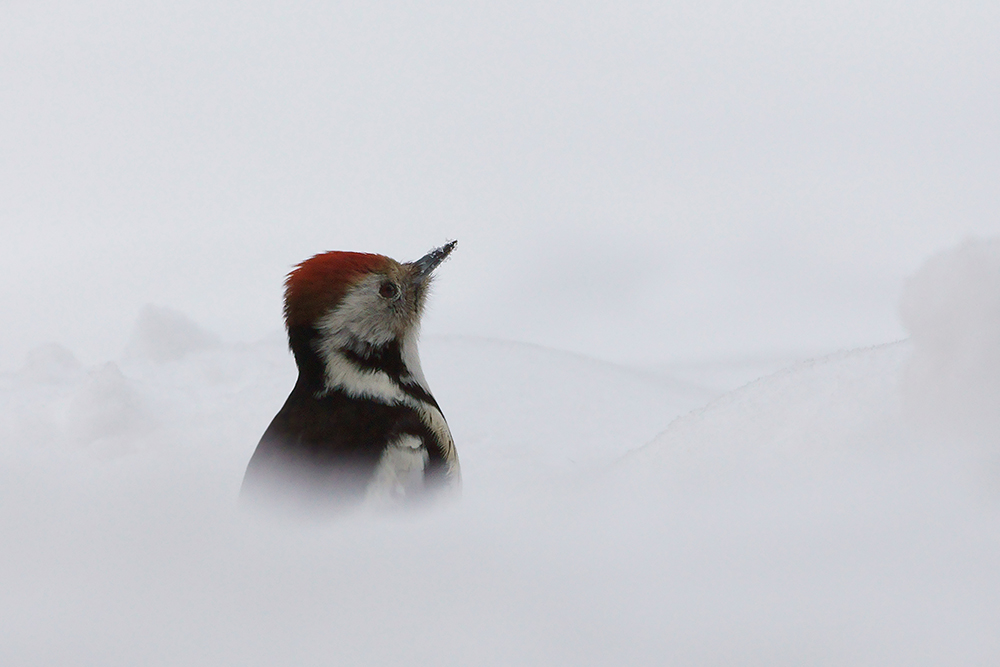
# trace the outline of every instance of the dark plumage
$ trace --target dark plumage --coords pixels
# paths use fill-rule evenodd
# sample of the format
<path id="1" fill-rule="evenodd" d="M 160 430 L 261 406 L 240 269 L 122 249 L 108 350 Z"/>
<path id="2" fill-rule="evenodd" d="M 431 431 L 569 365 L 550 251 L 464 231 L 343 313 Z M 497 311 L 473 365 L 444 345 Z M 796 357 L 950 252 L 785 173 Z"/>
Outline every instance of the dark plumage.
<path id="1" fill-rule="evenodd" d="M 334 505 L 350 500 L 399 501 L 425 497 L 434 491 L 459 485 L 459 469 L 451 434 L 437 404 L 425 383 L 416 352 L 416 331 L 432 271 L 455 246 L 453 242 L 415 262 L 402 265 L 384 256 L 358 253 L 325 253 L 300 264 L 287 280 L 285 312 L 289 341 L 300 374 L 288 399 L 269 425 L 248 465 L 242 490 L 243 496 Z"/>

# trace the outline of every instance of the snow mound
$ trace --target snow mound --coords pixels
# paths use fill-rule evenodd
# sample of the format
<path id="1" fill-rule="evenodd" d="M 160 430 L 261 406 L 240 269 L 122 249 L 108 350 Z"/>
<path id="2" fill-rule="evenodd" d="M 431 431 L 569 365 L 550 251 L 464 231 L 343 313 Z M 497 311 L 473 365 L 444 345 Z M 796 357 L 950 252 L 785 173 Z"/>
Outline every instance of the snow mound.
<path id="1" fill-rule="evenodd" d="M 890 452 L 913 456 L 921 446 L 953 448 L 975 435 L 995 444 L 1000 428 L 1000 240 L 971 241 L 931 259 L 908 281 L 899 310 L 913 337 L 907 341 L 842 353 L 801 363 L 747 385 L 677 420 L 653 442 L 625 459 L 622 466 L 660 471 L 692 463 L 736 469 L 792 462 L 826 465 L 831 459 L 850 455 L 875 456 Z M 925 432 L 929 420 L 939 427 L 932 433 Z"/>
<path id="2" fill-rule="evenodd" d="M 888 445 L 891 439 L 884 434 L 871 438 L 873 431 L 899 428 L 899 401 L 896 375 L 912 349 L 905 342 L 874 348 L 850 351 L 800 363 L 727 394 L 706 406 L 678 419 L 652 442 L 624 459 L 621 466 L 662 472 L 670 470 L 683 462 L 704 461 L 722 468 L 735 469 L 793 460 L 823 462 L 853 451 L 871 451 Z"/>
<path id="3" fill-rule="evenodd" d="M 517 488 L 601 468 L 655 436 L 675 418 L 718 395 L 693 385 L 576 355 L 527 344 L 476 338 L 444 336 L 427 338 L 421 342 L 421 355 L 430 386 L 443 410 L 458 444 L 467 494 Z"/>
<path id="4" fill-rule="evenodd" d="M 66 426 L 67 433 L 79 443 L 94 448 L 101 456 L 115 456 L 129 452 L 132 443 L 154 427 L 155 423 L 142 397 L 131 382 L 124 376 L 116 364 L 110 362 L 90 371 L 74 393 L 69 405 Z"/>
<path id="5" fill-rule="evenodd" d="M 673 598 L 662 607 L 684 611 L 684 618 L 671 617 L 671 631 L 680 635 L 664 653 L 684 664 L 886 664 L 987 663 L 999 656 L 998 621 L 990 601 L 1000 596 L 1000 578 L 991 564 L 1000 546 L 1000 473 L 995 460 L 951 434 L 930 438 L 904 407 L 899 381 L 916 350 L 909 341 L 838 354 L 801 364 L 756 381 L 676 420 L 650 444 L 623 458 L 606 481 L 594 485 L 589 494 L 606 504 L 593 519 L 595 525 L 632 524 L 616 538 L 637 548 L 644 533 L 646 552 L 660 554 L 660 571 L 650 560 L 644 569 L 664 583 L 657 589 Z"/>
<path id="6" fill-rule="evenodd" d="M 905 393 L 909 409 L 914 418 L 939 428 L 995 440 L 1000 430 L 1000 239 L 968 241 L 959 247 L 933 257 L 907 282 L 900 309 L 903 322 L 912 335 L 915 351 L 905 373 Z"/>

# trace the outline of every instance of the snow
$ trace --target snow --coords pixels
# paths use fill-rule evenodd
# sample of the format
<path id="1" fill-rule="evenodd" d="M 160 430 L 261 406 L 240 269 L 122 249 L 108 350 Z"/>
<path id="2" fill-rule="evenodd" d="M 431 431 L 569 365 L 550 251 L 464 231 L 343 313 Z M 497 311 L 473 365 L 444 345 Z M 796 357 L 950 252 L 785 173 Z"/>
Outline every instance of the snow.
<path id="1" fill-rule="evenodd" d="M 998 484 L 1000 151 L 999 3 L 605 1 L 457 3 L 40 0 L 0 4 L 0 313 L 0 664 L 202 665 L 459 664 L 885 665 L 998 664 Z M 455 237 L 461 245 L 441 271 L 423 323 L 422 368 L 453 429 L 465 475 L 462 499 L 427 511 L 349 515 L 327 523 L 260 516 L 236 504 L 243 467 L 296 377 L 281 329 L 282 281 L 293 265 L 325 249 L 379 252 L 407 261 Z"/>
<path id="2" fill-rule="evenodd" d="M 534 345 L 462 336 L 426 336 L 421 345 L 424 369 L 453 430 L 463 465 L 464 497 L 431 509 L 352 514 L 328 521 L 259 515 L 236 504 L 242 471 L 258 437 L 294 382 L 294 364 L 278 334 L 249 345 L 223 342 L 172 310 L 151 308 L 140 317 L 127 350 L 116 361 L 85 367 L 63 348 L 48 344 L 30 353 L 22 369 L 1 377 L 0 523 L 5 592 L 0 605 L 0 655 L 5 665 L 52 664 L 152 665 L 501 664 L 991 664 L 1000 654 L 999 577 L 1000 506 L 996 424 L 978 399 L 994 389 L 995 335 L 1000 329 L 1000 243 L 971 241 L 931 259 L 908 283 L 901 310 L 912 339 L 806 360 L 724 393 L 670 377 L 661 369 L 624 367 Z M 978 421 L 975 429 L 956 428 L 946 420 L 960 404 Z M 925 428 L 924 413 L 937 407 L 933 429 Z"/>

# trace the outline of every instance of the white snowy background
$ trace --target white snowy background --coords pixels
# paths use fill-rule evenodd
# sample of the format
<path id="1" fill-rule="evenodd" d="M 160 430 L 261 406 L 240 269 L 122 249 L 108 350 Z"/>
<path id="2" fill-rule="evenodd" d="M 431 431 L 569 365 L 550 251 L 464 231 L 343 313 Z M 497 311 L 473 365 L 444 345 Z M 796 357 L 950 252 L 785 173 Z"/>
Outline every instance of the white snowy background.
<path id="1" fill-rule="evenodd" d="M 1000 6 L 993 3 L 714 2 L 338 3 L 50 1 L 0 3 L 0 438 L 0 665 L 347 665 L 362 664 L 989 665 L 1000 660 L 1000 35 Z M 462 500 L 429 511 L 355 515 L 324 523 L 277 520 L 240 510 L 235 499 L 247 459 L 295 379 L 281 331 L 281 282 L 293 264 L 324 249 L 366 250 L 411 260 L 451 237 L 460 245 L 439 273 L 421 344 L 424 369 L 459 444 L 465 484 Z"/>

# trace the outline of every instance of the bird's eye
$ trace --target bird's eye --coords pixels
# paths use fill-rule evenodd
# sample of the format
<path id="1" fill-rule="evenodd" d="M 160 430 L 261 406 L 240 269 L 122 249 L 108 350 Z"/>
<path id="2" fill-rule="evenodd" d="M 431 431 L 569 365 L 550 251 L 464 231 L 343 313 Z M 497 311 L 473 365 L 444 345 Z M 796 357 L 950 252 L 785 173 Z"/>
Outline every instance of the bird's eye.
<path id="1" fill-rule="evenodd" d="M 380 296 L 387 299 L 393 299 L 397 297 L 399 293 L 398 287 L 394 284 L 390 282 L 385 282 L 380 285 L 379 292 Z"/>

